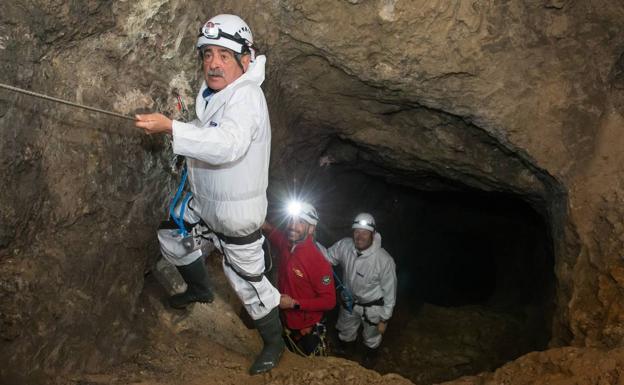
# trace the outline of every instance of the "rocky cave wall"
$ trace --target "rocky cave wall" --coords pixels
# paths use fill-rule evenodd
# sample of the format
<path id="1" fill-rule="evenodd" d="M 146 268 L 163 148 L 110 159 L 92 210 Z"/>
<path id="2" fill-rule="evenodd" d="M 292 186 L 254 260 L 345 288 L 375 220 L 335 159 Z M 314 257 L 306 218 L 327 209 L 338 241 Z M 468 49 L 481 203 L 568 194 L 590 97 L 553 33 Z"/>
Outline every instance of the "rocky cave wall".
<path id="1" fill-rule="evenodd" d="M 604 347 L 620 346 L 624 333 L 622 242 L 622 115 L 624 80 L 624 5 L 606 1 L 549 0 L 525 2 L 462 1 L 448 2 L 381 0 L 190 1 L 163 0 L 66 2 L 53 0 L 22 0 L 0 3 L 0 61 L 2 82 L 127 114 L 140 110 L 158 110 L 182 119 L 175 107 L 174 90 L 191 106 L 198 86 L 198 63 L 193 49 L 197 28 L 214 12 L 235 12 L 247 20 L 269 61 L 265 88 L 272 115 L 273 133 L 272 182 L 284 184 L 302 170 L 333 164 L 356 166 L 393 183 L 434 191 L 467 186 L 487 191 L 502 191 L 522 197 L 547 219 L 554 243 L 557 301 L 552 343 Z M 0 91 L 0 175 L 5 183 L 0 198 L 0 334 L 2 341 L 0 378 L 96 368 L 127 355 L 141 338 L 134 323 L 143 274 L 158 254 L 154 231 L 175 181 L 168 139 L 138 135 L 131 123 Z"/>
<path id="2" fill-rule="evenodd" d="M 285 74 L 280 90 L 291 112 L 286 133 L 273 139 L 277 148 L 285 148 L 284 169 L 296 169 L 296 163 L 309 166 L 320 161 L 366 165 L 368 172 L 422 188 L 439 189 L 449 188 L 447 180 L 485 190 L 508 191 L 524 198 L 547 218 L 554 239 L 557 307 L 553 329 L 553 345 L 569 343 L 594 346 L 616 346 L 622 341 L 620 296 L 622 271 L 619 197 L 619 129 L 622 125 L 621 94 L 622 29 L 616 19 L 622 15 L 622 6 L 602 2 L 544 1 L 525 3 L 464 2 L 456 4 L 361 1 L 330 7 L 329 2 L 299 3 L 284 8 L 282 16 L 283 45 L 293 58 L 279 75 Z M 315 151 L 301 151 L 318 134 L 328 140 Z M 297 103 L 302 99 L 320 101 L 313 103 Z M 440 176 L 447 186 L 438 186 Z"/>

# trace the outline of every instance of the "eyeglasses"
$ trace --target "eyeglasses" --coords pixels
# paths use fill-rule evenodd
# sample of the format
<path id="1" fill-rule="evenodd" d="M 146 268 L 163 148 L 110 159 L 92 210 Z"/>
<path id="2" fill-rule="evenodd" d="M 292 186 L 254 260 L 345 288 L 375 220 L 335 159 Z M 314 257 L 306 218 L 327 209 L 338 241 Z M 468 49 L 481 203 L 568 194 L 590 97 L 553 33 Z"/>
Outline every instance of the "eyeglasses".
<path id="1" fill-rule="evenodd" d="M 222 31 L 218 26 L 211 22 L 208 22 L 201 27 L 199 36 L 203 36 L 209 39 L 218 39 L 221 37 L 228 39 L 240 44 L 244 47 L 250 47 L 251 43 L 237 34 L 235 35 L 231 35 L 227 33 Z"/>

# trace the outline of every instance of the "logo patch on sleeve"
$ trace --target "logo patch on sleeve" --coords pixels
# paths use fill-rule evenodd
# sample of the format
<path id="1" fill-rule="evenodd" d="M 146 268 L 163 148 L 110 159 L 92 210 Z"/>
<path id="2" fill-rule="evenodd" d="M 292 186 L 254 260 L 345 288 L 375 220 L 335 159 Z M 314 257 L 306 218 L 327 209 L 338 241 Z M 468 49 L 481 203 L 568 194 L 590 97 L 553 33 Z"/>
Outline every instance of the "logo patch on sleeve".
<path id="1" fill-rule="evenodd" d="M 331 283 L 331 279 L 329 275 L 327 275 L 322 277 L 321 281 L 323 285 L 329 285 Z"/>

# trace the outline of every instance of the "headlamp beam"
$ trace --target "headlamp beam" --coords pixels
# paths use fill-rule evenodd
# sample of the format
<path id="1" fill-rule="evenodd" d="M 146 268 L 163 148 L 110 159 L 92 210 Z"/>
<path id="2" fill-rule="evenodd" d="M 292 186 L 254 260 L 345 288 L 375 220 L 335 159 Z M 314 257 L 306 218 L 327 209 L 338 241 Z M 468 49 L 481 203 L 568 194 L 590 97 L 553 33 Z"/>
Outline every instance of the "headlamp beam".
<path id="1" fill-rule="evenodd" d="M 302 206 L 300 202 L 296 201 L 292 201 L 288 203 L 287 210 L 289 215 L 292 216 L 297 216 L 301 214 Z"/>

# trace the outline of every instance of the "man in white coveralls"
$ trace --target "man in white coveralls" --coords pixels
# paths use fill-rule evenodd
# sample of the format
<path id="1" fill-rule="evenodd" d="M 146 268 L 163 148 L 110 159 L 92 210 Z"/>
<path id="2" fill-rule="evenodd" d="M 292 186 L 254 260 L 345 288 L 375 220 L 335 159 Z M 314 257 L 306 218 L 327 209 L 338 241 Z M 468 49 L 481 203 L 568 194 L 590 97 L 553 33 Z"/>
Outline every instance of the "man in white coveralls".
<path id="1" fill-rule="evenodd" d="M 374 365 L 379 347 L 388 322 L 392 315 L 396 300 L 397 277 L 395 264 L 392 258 L 381 246 L 381 235 L 377 232 L 374 217 L 368 213 L 359 213 L 352 223 L 353 235 L 337 242 L 327 250 L 326 258 L 334 265 L 341 265 L 343 272 L 343 284 L 349 293 L 348 297 L 352 299 L 349 304 L 342 303 L 337 324 L 339 348 L 337 352 L 343 354 L 348 350 L 353 350 L 357 335 L 358 329 L 362 324 L 362 337 L 366 349 L 363 365 L 370 368 Z"/>
<path id="2" fill-rule="evenodd" d="M 207 237 L 223 252 L 223 267 L 226 276 L 253 320 L 265 344 L 250 369 L 251 374 L 266 372 L 276 366 L 283 352 L 282 326 L 278 314 L 280 295 L 264 274 L 265 267 L 262 246 L 264 239 L 260 229 L 265 219 L 267 207 L 266 190 L 268 183 L 271 131 L 266 101 L 261 87 L 265 74 L 265 56 L 256 56 L 252 33 L 248 25 L 237 15 L 220 14 L 210 19 L 202 28 L 197 41 L 197 48 L 203 63 L 204 82 L 196 98 L 196 119 L 189 123 L 172 120 L 159 113 L 138 115 L 135 125 L 149 134 L 164 132 L 172 135 L 173 153 L 186 157 L 188 176 L 192 198 L 172 203 L 171 215 L 173 226 L 160 226 L 158 236 L 164 258 L 175 265 L 187 284 L 187 290 L 170 298 L 171 307 L 182 308 L 194 302 L 212 302 L 213 297 L 203 261 L 201 247 Z"/>

